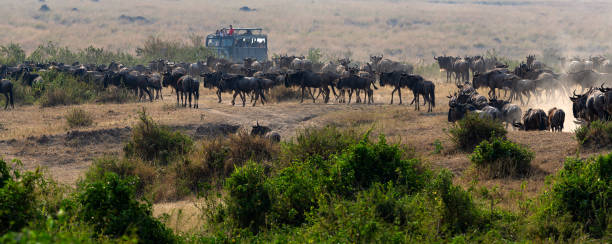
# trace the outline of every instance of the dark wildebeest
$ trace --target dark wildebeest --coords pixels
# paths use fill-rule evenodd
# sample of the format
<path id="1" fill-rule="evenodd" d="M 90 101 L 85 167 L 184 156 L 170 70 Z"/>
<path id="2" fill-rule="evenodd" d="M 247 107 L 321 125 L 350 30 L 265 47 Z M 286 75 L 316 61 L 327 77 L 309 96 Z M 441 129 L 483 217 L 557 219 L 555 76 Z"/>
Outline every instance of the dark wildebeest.
<path id="1" fill-rule="evenodd" d="M 430 81 L 424 79 L 418 75 L 404 74 L 403 77 L 404 81 L 407 85 L 408 89 L 410 89 L 413 93 L 414 97 L 411 104 L 415 103 L 415 110 L 420 110 L 420 101 L 419 96 L 423 96 L 424 102 L 423 106 L 429 102 L 428 112 L 432 112 L 433 107 L 435 107 L 435 85 Z"/>
<path id="2" fill-rule="evenodd" d="M 476 90 L 481 87 L 489 87 L 490 89 L 488 94 L 490 98 L 496 98 L 497 94 L 495 93 L 495 89 L 500 89 L 507 88 L 511 87 L 512 81 L 517 81 L 521 79 L 519 77 L 504 70 L 500 69 L 496 69 L 494 70 L 488 71 L 484 73 L 476 73 L 473 78 L 473 86 Z"/>
<path id="3" fill-rule="evenodd" d="M 359 99 L 359 91 L 363 90 L 366 96 L 367 103 L 369 104 L 374 100 L 370 99 L 372 96 L 371 88 L 373 85 L 374 89 L 378 89 L 375 84 L 373 80 L 361 77 L 357 75 L 351 74 L 350 76 L 344 77 L 339 78 L 335 88 L 342 90 L 347 89 L 349 94 L 349 103 L 350 103 L 353 92 L 356 92 L 356 95 Z M 343 101 L 344 99 L 344 91 L 340 92 Z"/>
<path id="4" fill-rule="evenodd" d="M 395 71 L 393 72 L 384 72 L 380 73 L 379 84 L 382 86 L 390 85 L 394 87 L 394 90 L 392 91 L 390 104 L 393 104 L 394 94 L 397 90 L 398 93 L 399 101 L 400 106 L 402 103 L 401 88 L 406 88 L 408 85 L 405 81 L 403 72 Z"/>
<path id="5" fill-rule="evenodd" d="M 455 78 L 456 82 L 465 82 L 469 81 L 469 62 L 459 57 L 456 57 L 453 62 L 453 70 L 455 74 Z"/>
<path id="6" fill-rule="evenodd" d="M 612 88 L 604 88 L 602 83 L 602 85 L 599 89 L 603 94 L 604 100 L 604 104 L 605 104 L 604 108 L 606 112 L 610 115 L 612 115 Z"/>
<path id="7" fill-rule="evenodd" d="M 549 129 L 554 132 L 555 131 L 561 132 L 563 130 L 565 118 L 565 114 L 563 110 L 562 109 L 558 109 L 555 107 L 551 109 L 550 109 L 548 113 L 548 115 Z"/>
<path id="8" fill-rule="evenodd" d="M 529 131 L 532 130 L 547 130 L 549 126 L 548 123 L 548 117 L 545 112 L 541 109 L 530 109 L 523 115 L 523 123 L 518 123 L 512 124 L 521 130 Z"/>
<path id="9" fill-rule="evenodd" d="M 188 90 L 183 91 L 183 87 L 192 90 L 194 85 L 193 80 L 197 81 L 190 76 L 186 83 L 178 83 L 186 75 L 186 71 L 183 67 L 179 67 L 172 70 L 173 71 L 168 71 L 163 74 L 163 86 L 166 87 L 171 86 L 175 90 L 177 99 L 177 107 L 180 103 L 179 98 L 184 102 L 182 102 L 186 107 L 186 95 L 184 101 L 182 96 L 188 94 L 191 95 L 194 91 L 190 94 Z M 199 81 L 197 85 L 199 88 Z M 197 87 L 196 90 L 200 90 Z M 191 102 L 190 105 L 191 108 Z"/>
<path id="10" fill-rule="evenodd" d="M 496 108 L 500 111 L 501 111 L 501 120 L 505 122 L 506 122 L 506 127 L 507 129 L 508 125 L 512 125 L 517 122 L 521 122 L 522 111 L 518 105 L 512 104 L 508 101 L 501 100 L 491 99 L 489 103 L 489 105 Z"/>
<path id="11" fill-rule="evenodd" d="M 0 93 L 3 93 L 6 99 L 5 110 L 9 108 L 8 107 L 9 103 L 14 110 L 14 102 L 13 85 L 9 80 L 3 79 L 1 80 L 0 81 Z"/>
<path id="12" fill-rule="evenodd" d="M 447 82 L 450 82 L 452 78 L 452 75 L 454 71 L 453 66 L 454 61 L 454 57 L 449 56 L 445 56 L 435 57 L 434 55 L 434 60 L 436 60 L 438 62 L 440 69 L 444 69 L 446 71 L 447 77 Z"/>
<path id="13" fill-rule="evenodd" d="M 160 74 L 156 73 L 152 73 L 147 75 L 148 77 L 148 87 L 152 89 L 152 90 L 155 94 L 155 99 L 160 99 L 160 97 L 163 101 L 162 86 L 162 78 Z"/>
<path id="14" fill-rule="evenodd" d="M 179 79 L 174 87 L 177 91 L 177 97 L 180 90 L 181 94 L 181 99 L 183 102 L 183 107 L 186 107 L 187 97 L 189 97 L 189 107 L 192 108 L 192 94 L 194 99 L 194 103 L 193 108 L 199 108 L 198 102 L 199 100 L 199 81 L 191 76 L 189 75 L 185 75 Z M 177 99 L 178 102 L 178 96 Z"/>
<path id="15" fill-rule="evenodd" d="M 261 96 L 261 100 L 262 106 L 266 100 L 266 99 L 263 93 L 263 82 L 261 78 L 251 77 L 247 77 L 240 75 L 227 75 L 222 77 L 220 86 L 222 91 L 226 89 L 234 91 L 232 105 L 234 105 L 236 96 L 240 95 L 244 107 L 246 103 L 246 95 L 251 93 L 255 93 L 255 97 L 253 105 L 254 107 Z"/>
<path id="16" fill-rule="evenodd" d="M 477 109 L 471 104 L 457 103 L 455 103 L 450 105 L 448 115 L 448 122 L 453 122 L 458 121 L 464 118 L 467 113 L 471 111 L 476 111 Z"/>
<path id="17" fill-rule="evenodd" d="M 321 73 L 316 73 L 312 71 L 308 70 L 300 70 L 293 73 L 287 74 L 285 77 L 285 86 L 288 87 L 293 86 L 297 86 L 301 88 L 301 103 L 303 102 L 306 88 L 309 88 L 308 90 L 313 99 L 313 102 L 316 102 L 316 99 L 310 88 L 321 88 L 324 92 L 324 99 L 327 103 L 329 99 L 329 86 L 332 85 L 332 81 L 323 77 Z"/>
<path id="18" fill-rule="evenodd" d="M 123 86 L 134 91 L 139 97 L 140 101 L 145 93 L 149 96 L 151 102 L 154 98 L 148 89 L 148 77 L 137 72 L 133 71 L 131 72 L 128 70 L 123 70 L 116 73 L 112 71 L 106 71 L 104 78 L 104 86 L 106 87 L 110 84 L 114 85 L 118 87 Z"/>

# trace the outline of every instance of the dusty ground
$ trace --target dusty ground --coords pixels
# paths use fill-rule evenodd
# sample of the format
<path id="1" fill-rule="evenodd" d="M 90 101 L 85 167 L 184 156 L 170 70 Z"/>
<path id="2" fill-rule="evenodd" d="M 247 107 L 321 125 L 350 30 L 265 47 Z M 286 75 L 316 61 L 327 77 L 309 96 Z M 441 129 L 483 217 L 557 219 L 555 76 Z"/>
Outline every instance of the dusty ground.
<path id="1" fill-rule="evenodd" d="M 391 89 L 382 88 L 375 92 L 375 105 L 351 104 L 313 104 L 310 99 L 301 104 L 296 101 L 244 107 L 229 105 L 230 96 L 225 93 L 223 103 L 217 103 L 213 93 L 201 87 L 200 109 L 177 108 L 175 98 L 169 89 L 164 90 L 165 101 L 106 105 L 93 104 L 48 108 L 33 106 L 18 107 L 10 111 L 0 111 L 0 155 L 6 159 L 20 158 L 25 168 L 46 167 L 52 176 L 62 182 L 71 184 L 77 181 L 96 158 L 108 154 L 120 154 L 124 143 L 130 134 L 130 128 L 138 121 L 137 112 L 143 109 L 160 123 L 185 132 L 195 138 L 221 134 L 243 129 L 247 130 L 258 122 L 281 134 L 283 140 L 290 139 L 297 130 L 307 127 L 333 124 L 343 127 L 374 128 L 375 134 L 384 133 L 391 141 L 400 142 L 414 148 L 417 154 L 435 168 L 447 168 L 457 175 L 456 181 L 467 186 L 473 181 L 468 154 L 455 150 L 445 131 L 451 125 L 447 122 L 448 100 L 446 96 L 453 86 L 439 83 L 436 89 L 437 106 L 432 113 L 420 112 L 407 105 L 389 105 Z M 534 173 L 530 177 L 519 179 L 481 180 L 477 185 L 490 187 L 497 186 L 506 195 L 513 191 L 520 191 L 522 183 L 527 183 L 526 196 L 536 195 L 544 184 L 545 177 L 561 169 L 565 157 L 578 155 L 585 157 L 604 152 L 581 150 L 570 131 L 562 133 L 509 131 L 509 139 L 528 146 L 535 152 Z M 80 130 L 68 129 L 63 115 L 75 106 L 94 114 L 94 125 Z M 172 203 L 156 204 L 157 213 L 169 213 L 174 218 L 178 218 L 179 210 L 193 214 L 198 211 L 189 200 Z M 438 154 L 433 154 L 435 140 L 440 140 L 444 149 Z M 404 92 L 404 104 L 412 100 L 412 94 Z M 512 208 L 514 200 L 507 203 Z"/>

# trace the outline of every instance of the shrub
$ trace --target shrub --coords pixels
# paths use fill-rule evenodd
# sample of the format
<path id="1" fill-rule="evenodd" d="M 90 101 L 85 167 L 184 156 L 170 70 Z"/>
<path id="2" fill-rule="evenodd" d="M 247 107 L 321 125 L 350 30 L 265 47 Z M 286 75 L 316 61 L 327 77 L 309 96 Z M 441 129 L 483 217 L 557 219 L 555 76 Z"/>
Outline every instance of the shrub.
<path id="1" fill-rule="evenodd" d="M 407 192 L 414 192 L 420 190 L 424 186 L 427 174 L 419 171 L 419 160 L 415 159 L 407 160 L 402 159 L 402 152 L 397 145 L 388 145 L 384 136 L 381 135 L 377 143 L 372 143 L 367 139 L 368 135 L 367 133 L 360 142 L 351 146 L 336 158 L 336 165 L 331 167 L 331 175 L 336 178 L 332 188 L 337 192 L 349 197 L 355 192 L 369 187 L 372 183 L 377 182 L 383 183 L 392 182 L 396 182 L 406 188 Z"/>
<path id="2" fill-rule="evenodd" d="M 270 89 L 269 95 L 268 93 L 267 95 L 267 99 L 269 99 L 278 103 L 281 102 L 295 100 L 300 99 L 301 95 L 301 93 L 297 90 L 289 87 L 281 86 L 283 85 L 279 86 L 276 86 Z"/>
<path id="3" fill-rule="evenodd" d="M 43 181 L 42 175 L 39 171 L 22 173 L 8 165 L 4 160 L 0 159 L 0 235 L 8 231 L 15 231 L 19 230 L 27 225 L 29 221 L 41 217 L 42 213 L 39 208 L 40 204 L 38 201 L 38 191 Z"/>
<path id="4" fill-rule="evenodd" d="M 440 223 L 449 233 L 464 233 L 468 228 L 477 224 L 480 219 L 480 214 L 473 201 L 470 194 L 458 186 L 453 185 L 452 181 L 453 175 L 448 170 L 443 170 L 434 178 L 428 190 L 442 214 L 440 221 Z"/>
<path id="5" fill-rule="evenodd" d="M 150 203 L 141 203 L 134 199 L 134 179 L 122 179 L 117 175 L 113 173 L 107 173 L 102 180 L 89 183 L 84 185 L 77 197 L 79 202 L 83 205 L 79 214 L 83 221 L 90 223 L 94 228 L 96 232 L 104 234 L 115 238 L 128 234 L 132 231 L 138 236 L 141 242 L 148 243 L 172 243 L 176 242 L 176 236 L 158 220 L 152 217 L 152 207 Z"/>
<path id="6" fill-rule="evenodd" d="M 574 238 L 577 230 L 581 229 L 595 238 L 600 238 L 609 233 L 610 223 L 612 223 L 612 213 L 610 199 L 612 199 L 612 153 L 587 160 L 568 158 L 562 170 L 558 172 L 550 191 L 546 191 L 542 198 L 542 205 L 539 210 L 539 234 L 548 237 L 567 239 Z M 549 223 L 551 216 L 556 218 L 553 223 Z M 571 224 L 558 225 L 567 222 Z"/>
<path id="7" fill-rule="evenodd" d="M 467 113 L 465 117 L 449 129 L 451 140 L 455 143 L 458 148 L 465 150 L 470 151 L 483 140 L 490 140 L 496 137 L 504 138 L 506 136 L 507 132 L 499 121 L 479 117 L 479 115 L 475 113 Z"/>
<path id="8" fill-rule="evenodd" d="M 65 115 L 65 116 L 67 123 L 70 128 L 81 127 L 91 126 L 93 124 L 93 120 L 92 115 L 81 109 L 75 108 L 71 110 Z"/>
<path id="9" fill-rule="evenodd" d="M 105 104 L 108 103 L 122 104 L 123 103 L 134 102 L 138 99 L 134 93 L 129 91 L 126 89 L 111 87 L 110 87 L 105 90 L 99 93 L 96 99 L 96 102 Z"/>
<path id="10" fill-rule="evenodd" d="M 193 143 L 189 137 L 179 132 L 172 132 L 166 127 L 156 124 L 146 113 L 143 108 L 143 111 L 139 113 L 140 122 L 133 128 L 131 139 L 124 147 L 125 154 L 129 157 L 135 157 L 156 164 L 167 165 L 173 160 L 186 154 L 191 150 Z"/>
<path id="11" fill-rule="evenodd" d="M 160 176 L 158 171 L 153 167 L 142 162 L 141 160 L 125 158 L 121 159 L 114 157 L 103 157 L 95 160 L 92 165 L 85 174 L 85 179 L 80 183 L 83 184 L 90 183 L 104 179 L 106 173 L 111 172 L 117 174 L 122 179 L 127 179 L 136 177 L 135 192 L 137 196 L 144 196 L 146 192 L 150 192 L 152 187 Z"/>
<path id="12" fill-rule="evenodd" d="M 225 187 L 228 193 L 226 201 L 227 207 L 227 212 L 230 218 L 241 228 L 248 228 L 254 232 L 258 232 L 266 223 L 266 216 L 271 208 L 270 194 L 268 188 L 265 184 L 265 176 L 263 167 L 251 161 L 245 165 L 235 170 L 230 177 L 226 179 Z"/>
<path id="13" fill-rule="evenodd" d="M 52 71 L 41 73 L 42 78 L 45 82 L 43 86 L 37 87 L 40 97 L 39 102 L 42 107 L 48 107 L 62 105 L 69 105 L 86 103 L 92 100 L 101 88 L 96 86 L 94 83 L 83 82 L 68 74 Z"/>
<path id="14" fill-rule="evenodd" d="M 359 134 L 353 130 L 341 130 L 334 126 L 327 126 L 320 128 L 306 128 L 305 130 L 298 132 L 295 141 L 290 141 L 283 145 L 282 152 L 282 157 L 285 162 L 296 161 L 304 161 L 313 156 L 319 156 L 326 160 L 332 155 L 341 152 L 349 146 L 358 142 L 360 138 Z"/>
<path id="15" fill-rule="evenodd" d="M 322 175 L 317 166 L 324 162 L 314 162 L 318 160 L 314 158 L 306 162 L 297 162 L 288 167 L 283 169 L 275 176 L 268 181 L 272 197 L 272 209 L 271 218 L 275 223 L 292 225 L 297 226 L 301 224 L 305 221 L 306 215 L 310 210 L 317 207 L 317 194 L 321 192 L 323 184 L 322 179 Z"/>
<path id="16" fill-rule="evenodd" d="M 606 122 L 599 120 L 591 122 L 589 125 L 584 125 L 576 129 L 575 134 L 576 138 L 581 145 L 587 147 L 595 147 L 599 148 L 608 147 L 612 144 L 612 122 L 608 121 Z"/>
<path id="17" fill-rule="evenodd" d="M 474 152 L 470 155 L 470 159 L 477 169 L 488 177 L 494 178 L 498 178 L 510 176 L 524 176 L 528 174 L 531 168 L 530 163 L 534 157 L 534 153 L 527 148 L 516 144 L 508 140 L 497 138 L 493 138 L 491 142 L 484 140 L 475 148 Z"/>

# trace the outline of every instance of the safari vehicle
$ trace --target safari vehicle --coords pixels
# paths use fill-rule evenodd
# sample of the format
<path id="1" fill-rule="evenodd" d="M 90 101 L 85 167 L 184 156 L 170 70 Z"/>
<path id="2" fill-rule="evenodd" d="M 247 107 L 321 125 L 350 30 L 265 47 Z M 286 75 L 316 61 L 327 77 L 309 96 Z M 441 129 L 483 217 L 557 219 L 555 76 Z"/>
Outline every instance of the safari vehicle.
<path id="1" fill-rule="evenodd" d="M 217 33 L 208 35 L 206 38 L 206 46 L 216 52 L 218 56 L 228 59 L 234 62 L 241 63 L 246 58 L 254 58 L 260 61 L 267 60 L 268 56 L 267 55 L 267 35 L 262 34 L 262 28 L 234 28 L 234 32 L 233 35 L 226 35 Z"/>

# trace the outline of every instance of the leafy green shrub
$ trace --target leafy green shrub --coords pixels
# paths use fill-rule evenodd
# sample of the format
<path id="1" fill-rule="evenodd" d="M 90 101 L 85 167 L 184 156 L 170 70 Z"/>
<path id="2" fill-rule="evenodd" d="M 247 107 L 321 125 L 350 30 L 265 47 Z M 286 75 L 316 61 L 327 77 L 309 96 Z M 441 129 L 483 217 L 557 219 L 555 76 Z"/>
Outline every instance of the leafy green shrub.
<path id="1" fill-rule="evenodd" d="M 357 191 L 368 188 L 374 182 L 386 183 L 391 181 L 402 185 L 409 192 L 414 192 L 419 190 L 425 186 L 427 174 L 419 170 L 419 160 L 415 159 L 407 160 L 402 159 L 402 152 L 397 145 L 388 145 L 384 136 L 381 135 L 377 143 L 372 143 L 367 139 L 368 135 L 367 133 L 359 143 L 349 146 L 347 150 L 341 154 L 335 159 L 337 165 L 331 167 L 331 176 L 335 177 L 335 181 L 333 187 L 335 192 L 341 193 L 346 196 L 351 196 Z"/>
<path id="2" fill-rule="evenodd" d="M 96 232 L 116 238 L 128 234 L 133 231 L 137 235 L 141 242 L 148 243 L 172 243 L 176 242 L 176 236 L 158 220 L 152 217 L 152 207 L 150 203 L 140 203 L 134 197 L 134 179 L 121 179 L 117 174 L 111 173 L 107 173 L 102 180 L 89 183 L 84 185 L 77 197 L 79 202 L 83 205 L 79 214 L 83 221 L 90 223 L 94 228 Z"/>
<path id="3" fill-rule="evenodd" d="M 524 176 L 528 174 L 531 168 L 530 162 L 534 157 L 534 153 L 527 148 L 516 144 L 508 140 L 497 138 L 493 138 L 491 142 L 484 140 L 475 148 L 474 152 L 470 155 L 470 159 L 479 171 L 488 177 L 494 178 L 498 178 L 510 176 Z"/>
<path id="4" fill-rule="evenodd" d="M 465 150 L 470 151 L 483 140 L 490 140 L 496 137 L 505 138 L 507 132 L 499 121 L 479 117 L 477 113 L 467 113 L 465 117 L 454 125 L 449 130 L 451 140 L 455 143 L 458 148 Z"/>
<path id="5" fill-rule="evenodd" d="M 172 132 L 166 127 L 157 124 L 143 110 L 139 115 L 140 121 L 133 129 L 131 139 L 124 147 L 125 156 L 138 158 L 156 164 L 166 165 L 178 157 L 182 157 L 187 153 L 191 151 L 193 143 L 189 137 L 179 132 Z"/>
<path id="6" fill-rule="evenodd" d="M 26 56 L 25 52 L 19 44 L 15 43 L 10 43 L 10 44 L 6 46 L 2 45 L 0 47 L 0 64 L 5 64 L 13 66 L 24 62 Z"/>
<path id="7" fill-rule="evenodd" d="M 606 122 L 598 120 L 590 123 L 591 124 L 581 126 L 575 130 L 575 135 L 577 140 L 582 146 L 591 147 L 598 147 L 596 148 L 609 147 L 612 143 L 612 122 L 608 121 Z"/>
<path id="8" fill-rule="evenodd" d="M 266 223 L 266 214 L 270 211 L 271 207 L 270 195 L 269 190 L 265 183 L 265 176 L 263 167 L 251 161 L 242 167 L 238 168 L 232 173 L 230 177 L 226 179 L 225 188 L 228 193 L 226 201 L 228 216 L 241 228 L 248 228 L 257 233 Z"/>
<path id="9" fill-rule="evenodd" d="M 0 159 L 0 235 L 8 231 L 14 231 L 19 230 L 27 225 L 29 221 L 41 217 L 42 213 L 39 208 L 40 204 L 37 190 L 40 190 L 40 185 L 44 183 L 42 175 L 39 171 L 22 173 L 8 165 L 4 160 Z"/>
<path id="10" fill-rule="evenodd" d="M 437 206 L 440 210 L 442 214 L 440 221 L 440 223 L 449 233 L 464 233 L 468 228 L 477 224 L 480 220 L 480 214 L 472 199 L 470 194 L 458 186 L 453 185 L 452 180 L 453 174 L 446 170 L 442 170 L 433 180 L 428 190 L 432 196 Z"/>
<path id="11" fill-rule="evenodd" d="M 610 199 L 612 199 L 612 153 L 587 160 L 572 158 L 567 159 L 563 169 L 558 172 L 550 191 L 546 191 L 542 197 L 542 205 L 539 210 L 538 217 L 538 234 L 547 237 L 560 238 L 566 240 L 572 238 L 581 230 L 596 238 L 600 238 L 609 232 L 612 221 L 612 208 Z M 553 223 L 551 223 L 551 217 L 555 218 Z M 559 225 L 559 224 L 569 222 L 569 224 Z"/>
<path id="12" fill-rule="evenodd" d="M 271 192 L 273 205 L 272 208 L 271 218 L 275 223 L 292 225 L 297 226 L 301 224 L 305 221 L 306 215 L 310 210 L 317 207 L 317 194 L 323 190 L 322 174 L 318 166 L 323 162 L 318 159 L 313 158 L 306 162 L 295 162 L 290 166 L 281 170 L 276 176 L 268 180 L 268 184 Z"/>
<path id="13" fill-rule="evenodd" d="M 288 162 L 293 161 L 304 161 L 313 156 L 319 156 L 326 160 L 332 155 L 340 152 L 345 149 L 350 145 L 358 142 L 360 138 L 359 134 L 353 130 L 341 130 L 334 126 L 327 126 L 320 128 L 308 128 L 298 133 L 294 141 L 290 141 L 283 145 L 282 152 L 283 160 Z"/>
<path id="14" fill-rule="evenodd" d="M 40 74 L 45 82 L 43 86 L 37 87 L 37 94 L 40 94 L 39 102 L 42 107 L 47 107 L 65 105 L 82 104 L 93 100 L 98 92 L 103 88 L 96 86 L 96 84 L 79 81 L 74 77 L 68 74 L 54 71 L 49 71 Z"/>
<path id="15" fill-rule="evenodd" d="M 93 120 L 92 115 L 83 110 L 78 108 L 73 108 L 75 109 L 70 110 L 65 116 L 67 123 L 70 128 L 81 127 L 91 126 L 93 124 Z"/>
<path id="16" fill-rule="evenodd" d="M 144 196 L 146 192 L 150 192 L 152 187 L 157 181 L 156 181 L 160 176 L 158 170 L 142 162 L 141 160 L 125 158 L 121 159 L 114 157 L 103 157 L 95 160 L 92 165 L 85 174 L 85 180 L 80 184 L 95 182 L 105 178 L 106 173 L 111 172 L 117 174 L 122 179 L 127 179 L 136 177 L 135 192 L 137 196 Z"/>

